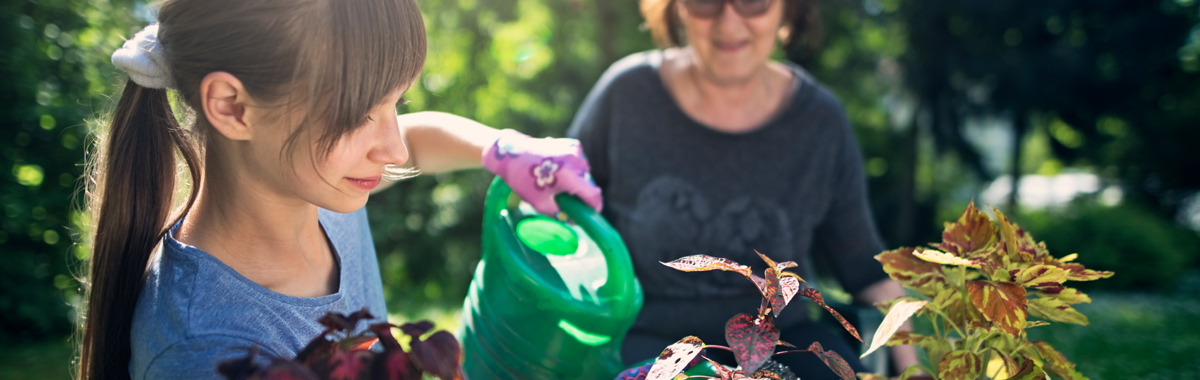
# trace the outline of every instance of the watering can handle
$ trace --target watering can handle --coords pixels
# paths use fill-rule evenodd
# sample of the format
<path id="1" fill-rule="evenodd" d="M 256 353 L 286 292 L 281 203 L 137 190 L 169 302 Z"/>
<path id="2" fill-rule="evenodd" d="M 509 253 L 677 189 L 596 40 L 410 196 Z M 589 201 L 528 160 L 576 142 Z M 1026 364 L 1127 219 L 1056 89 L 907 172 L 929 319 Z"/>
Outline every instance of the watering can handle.
<path id="1" fill-rule="evenodd" d="M 598 290 L 599 296 L 603 299 L 637 292 L 638 284 L 632 274 L 632 263 L 627 249 L 619 236 L 603 217 L 589 206 L 573 195 L 562 193 L 555 196 L 556 202 L 564 213 L 573 221 L 593 240 L 604 255 L 609 270 L 605 285 Z M 494 224 L 501 222 L 500 215 L 507 207 L 507 200 L 512 192 L 504 181 L 496 177 L 489 189 L 485 206 L 484 233 L 495 233 Z M 505 265 L 526 265 L 519 260 L 499 254 L 495 259 L 503 261 Z M 617 314 L 637 313 L 642 303 L 638 301 L 633 310 L 623 310 L 613 311 Z M 510 237 L 496 236 L 497 240 L 514 240 Z M 591 310 L 577 310 L 584 314 L 595 312 Z M 485 252 L 493 251 L 485 248 Z M 509 244 L 519 244 L 514 241 Z"/>

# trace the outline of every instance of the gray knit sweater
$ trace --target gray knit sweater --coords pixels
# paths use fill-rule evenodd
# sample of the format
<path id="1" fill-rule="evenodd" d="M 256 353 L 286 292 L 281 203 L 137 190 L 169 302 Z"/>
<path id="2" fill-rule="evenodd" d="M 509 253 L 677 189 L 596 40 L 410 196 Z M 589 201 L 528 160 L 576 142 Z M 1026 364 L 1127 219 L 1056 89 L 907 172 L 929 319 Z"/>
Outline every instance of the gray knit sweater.
<path id="1" fill-rule="evenodd" d="M 746 133 L 729 134 L 706 127 L 685 114 L 669 94 L 659 74 L 662 50 L 634 54 L 612 65 L 587 96 L 567 134 L 581 140 L 596 182 L 604 191 L 604 216 L 620 232 L 630 252 L 647 300 L 635 328 L 667 333 L 694 334 L 698 328 L 722 328 L 726 319 L 738 312 L 752 313 L 761 299 L 755 286 L 739 275 L 725 272 L 683 273 L 658 264 L 695 253 L 723 257 L 751 266 L 760 277 L 765 265 L 754 253 L 755 249 L 777 261 L 794 260 L 804 264 L 806 255 L 818 255 L 829 265 L 844 288 L 852 294 L 887 276 L 873 257 L 884 249 L 869 211 L 861 154 L 852 129 L 838 100 L 799 66 L 789 64 L 797 80 L 789 105 L 764 125 Z M 800 310 L 785 311 L 778 321 L 781 327 L 804 319 L 806 313 Z M 794 270 L 803 276 L 805 267 Z"/>

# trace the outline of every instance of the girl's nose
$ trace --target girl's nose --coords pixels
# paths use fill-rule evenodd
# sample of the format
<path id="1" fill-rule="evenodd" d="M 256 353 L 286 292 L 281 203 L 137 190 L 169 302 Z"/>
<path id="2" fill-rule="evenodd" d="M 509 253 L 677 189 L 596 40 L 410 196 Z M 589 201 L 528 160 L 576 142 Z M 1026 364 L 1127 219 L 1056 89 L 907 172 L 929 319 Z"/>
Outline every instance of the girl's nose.
<path id="1" fill-rule="evenodd" d="M 374 134 L 375 140 L 373 143 L 373 147 L 368 154 L 368 157 L 371 161 L 389 165 L 402 165 L 406 163 L 409 158 L 408 150 L 403 141 L 402 135 L 400 131 L 396 115 L 394 113 L 389 117 L 383 117 L 378 126 L 379 130 Z"/>

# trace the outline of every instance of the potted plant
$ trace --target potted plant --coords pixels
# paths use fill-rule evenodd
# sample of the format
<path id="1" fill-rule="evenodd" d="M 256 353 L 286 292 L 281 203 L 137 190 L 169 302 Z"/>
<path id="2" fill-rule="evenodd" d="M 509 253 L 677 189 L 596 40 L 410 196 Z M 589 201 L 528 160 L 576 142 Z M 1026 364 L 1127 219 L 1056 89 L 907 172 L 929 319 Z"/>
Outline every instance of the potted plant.
<path id="1" fill-rule="evenodd" d="M 401 324 L 378 323 L 357 334 L 352 333 L 359 321 L 373 319 L 368 310 L 364 308 L 349 315 L 330 313 L 318 320 L 326 329 L 309 343 L 293 360 L 270 358 L 270 364 L 261 367 L 256 359 L 257 347 L 252 348 L 246 357 L 222 362 L 217 370 L 229 380 L 257 379 L 366 379 L 419 380 L 426 374 L 444 380 L 462 379 L 460 344 L 453 335 L 445 331 L 431 332 L 435 325 L 428 321 Z M 391 331 L 395 327 L 409 337 L 409 350 L 405 351 Z M 372 350 L 376 342 L 380 343 L 382 350 Z"/>
<path id="2" fill-rule="evenodd" d="M 690 272 L 718 270 L 740 273 L 754 283 L 764 298 L 756 314 L 740 313 L 729 319 L 726 325 L 725 334 L 728 346 L 707 344 L 694 336 L 688 336 L 667 347 L 652 364 L 624 371 L 617 379 L 665 380 L 687 378 L 703 378 L 729 380 L 740 379 L 796 379 L 789 369 L 769 359 L 775 355 L 790 353 L 810 353 L 815 355 L 843 379 L 851 380 L 856 377 L 847 362 L 833 351 L 825 351 L 819 342 L 812 342 L 807 349 L 774 352 L 777 345 L 796 348 L 790 344 L 779 340 L 780 332 L 773 321 L 796 295 L 811 299 L 829 311 L 853 336 L 861 341 L 856 330 L 844 318 L 825 303 L 820 293 L 799 276 L 785 270 L 797 266 L 795 262 L 776 262 L 755 251 L 768 264 L 763 277 L 753 274 L 750 268 L 727 259 L 702 255 L 688 256 L 663 264 L 674 269 Z M 733 353 L 739 366 L 731 370 L 700 354 L 707 348 L 727 350 Z M 698 363 L 700 358 L 713 365 L 717 376 L 690 376 L 682 374 L 685 369 Z"/>
<path id="3" fill-rule="evenodd" d="M 1051 255 L 1045 246 L 994 208 L 995 223 L 972 202 L 955 223 L 946 223 L 941 242 L 928 248 L 902 248 L 884 252 L 876 256 L 890 276 L 921 296 L 896 299 L 879 305 L 887 314 L 864 356 L 885 345 L 917 345 L 926 352 L 930 366 L 910 366 L 899 377 L 905 380 L 922 370 L 935 379 L 1045 379 L 1048 375 L 1064 379 L 1085 379 L 1064 356 L 1044 341 L 1029 342 L 1026 329 L 1058 322 L 1086 325 L 1089 320 L 1070 305 L 1092 301 L 1086 294 L 1063 284 L 1068 281 L 1090 281 L 1112 276 L 1113 272 L 1091 270 L 1073 261 L 1077 253 L 1058 258 Z M 914 314 L 930 321 L 934 331 L 932 335 L 896 331 L 898 326 Z M 879 374 L 858 374 L 861 379 L 883 379 Z"/>

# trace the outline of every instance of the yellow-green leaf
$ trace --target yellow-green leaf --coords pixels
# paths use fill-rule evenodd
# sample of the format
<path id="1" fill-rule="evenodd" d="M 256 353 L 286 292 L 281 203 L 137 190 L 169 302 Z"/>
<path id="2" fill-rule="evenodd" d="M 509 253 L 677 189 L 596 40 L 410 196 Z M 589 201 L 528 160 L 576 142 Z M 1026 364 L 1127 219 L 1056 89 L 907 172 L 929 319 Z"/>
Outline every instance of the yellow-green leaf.
<path id="1" fill-rule="evenodd" d="M 907 331 L 898 331 L 891 336 L 886 343 L 887 346 L 906 345 L 918 345 L 924 340 L 930 337 L 930 336 L 914 333 Z"/>
<path id="2" fill-rule="evenodd" d="M 1013 281 L 1025 287 L 1035 287 L 1039 288 L 1050 287 L 1059 285 L 1066 280 L 1069 273 L 1068 271 L 1057 267 L 1041 264 L 1036 264 L 1024 268 L 1018 271 L 1013 277 Z"/>
<path id="3" fill-rule="evenodd" d="M 1059 289 L 1043 290 L 1034 293 L 1046 298 L 1052 298 L 1060 300 L 1067 304 L 1091 303 L 1090 297 L 1074 288 L 1064 288 Z"/>
<path id="4" fill-rule="evenodd" d="M 938 370 L 941 380 L 959 380 L 976 379 L 983 370 L 983 363 L 977 355 L 969 351 L 963 350 L 956 350 L 946 355 L 939 364 Z"/>
<path id="5" fill-rule="evenodd" d="M 1025 288 L 1011 283 L 984 281 L 970 281 L 966 283 L 972 303 L 984 316 L 989 321 L 1009 334 L 1015 336 L 1020 336 L 1023 330 L 1026 318 L 1026 307 Z"/>
<path id="6" fill-rule="evenodd" d="M 898 330 L 905 321 L 924 306 L 930 301 L 902 300 L 894 305 L 890 310 L 876 331 L 868 350 L 861 355 L 860 358 L 864 357 L 886 344 L 894 333 Z"/>
<path id="7" fill-rule="evenodd" d="M 1088 325 L 1088 318 L 1069 305 L 1059 299 L 1051 298 L 1037 298 L 1028 300 L 1027 304 L 1029 312 L 1034 316 L 1040 318 L 1060 322 L 1084 325 Z"/>
<path id="8" fill-rule="evenodd" d="M 978 269 L 978 264 L 970 260 L 955 256 L 951 254 L 942 251 L 925 249 L 925 250 L 917 249 L 919 250 L 914 251 L 914 256 L 926 261 L 940 264 L 953 265 L 960 265 Z"/>
<path id="9" fill-rule="evenodd" d="M 1043 341 L 1037 341 L 1032 344 L 1044 362 L 1044 369 L 1049 375 L 1066 380 L 1087 380 L 1087 378 L 1075 370 L 1075 364 L 1068 360 L 1048 343 Z"/>
<path id="10" fill-rule="evenodd" d="M 990 353 L 985 353 L 985 357 L 991 358 L 987 364 L 985 374 L 988 377 L 994 379 L 1007 379 L 1013 374 L 1019 372 L 1020 367 L 1015 360 L 1004 352 L 994 348 L 989 348 Z"/>

